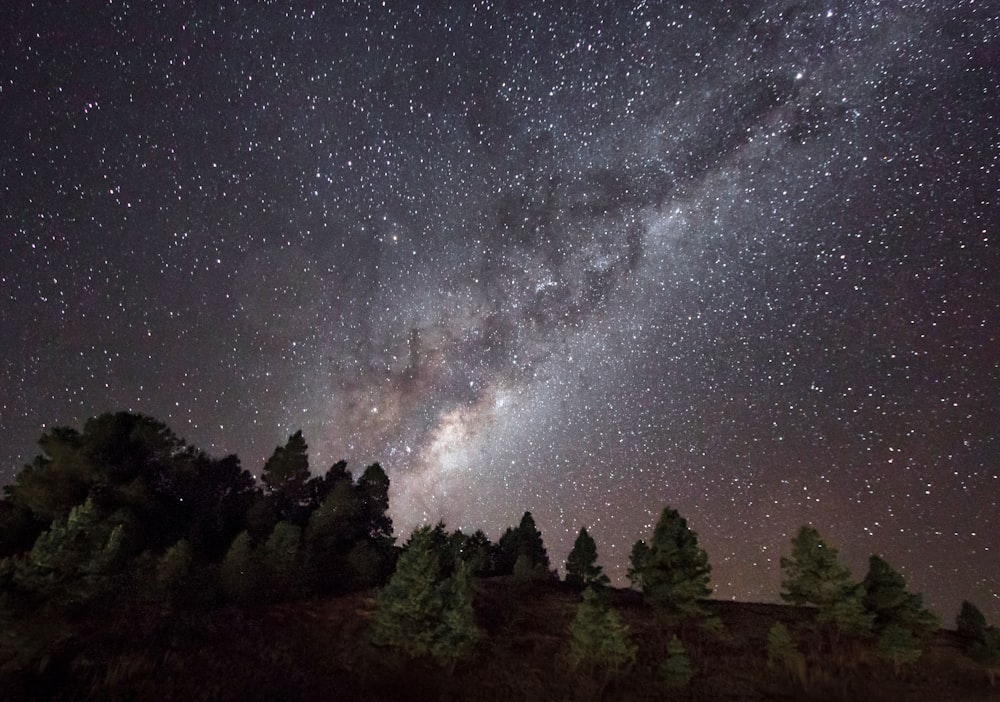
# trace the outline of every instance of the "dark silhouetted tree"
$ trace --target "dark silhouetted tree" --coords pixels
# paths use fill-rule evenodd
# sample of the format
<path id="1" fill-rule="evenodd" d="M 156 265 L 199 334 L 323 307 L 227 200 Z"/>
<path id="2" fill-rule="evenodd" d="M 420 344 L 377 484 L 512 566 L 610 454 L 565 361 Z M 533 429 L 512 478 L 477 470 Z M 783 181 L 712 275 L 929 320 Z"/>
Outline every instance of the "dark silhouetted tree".
<path id="1" fill-rule="evenodd" d="M 924 642 L 915 635 L 909 628 L 893 622 L 884 626 L 878 634 L 877 649 L 879 656 L 893 664 L 894 672 L 899 675 L 904 665 L 916 662 L 923 653 Z"/>
<path id="2" fill-rule="evenodd" d="M 585 528 L 581 528 L 566 561 L 566 573 L 565 582 L 581 590 L 588 586 L 599 588 L 607 586 L 611 580 L 604 574 L 602 567 L 597 564 L 597 551 L 596 544 Z"/>
<path id="3" fill-rule="evenodd" d="M 893 569 L 887 561 L 876 555 L 872 555 L 869 560 L 869 569 L 862 583 L 864 593 L 863 602 L 866 611 L 874 615 L 875 632 L 880 632 L 892 625 L 896 625 L 910 632 L 921 642 L 925 641 L 939 628 L 939 622 L 936 616 L 923 606 L 922 595 L 907 592 L 904 577 Z M 893 641 L 902 641 L 900 636 L 894 634 Z"/>
<path id="4" fill-rule="evenodd" d="M 285 445 L 276 447 L 270 458 L 265 463 L 262 474 L 262 481 L 266 487 L 276 508 L 279 520 L 289 520 L 297 523 L 304 518 L 304 507 L 308 506 L 309 490 L 306 485 L 310 480 L 308 450 L 301 429 L 290 436 Z"/>
<path id="5" fill-rule="evenodd" d="M 977 607 L 967 600 L 963 600 L 960 610 L 956 618 L 956 626 L 958 634 L 963 640 L 963 646 L 966 653 L 974 660 L 985 665 L 994 666 L 1000 663 L 1000 630 L 995 626 L 988 626 L 985 617 Z"/>
<path id="6" fill-rule="evenodd" d="M 985 617 L 979 608 L 967 600 L 963 600 L 961 604 L 960 610 L 956 618 L 956 629 L 958 634 L 967 641 L 974 641 L 982 639 L 987 627 L 987 623 Z"/>
<path id="7" fill-rule="evenodd" d="M 263 579 L 259 560 L 251 545 L 251 541 L 248 532 L 243 531 L 234 539 L 219 568 L 219 579 L 222 590 L 231 599 L 240 603 L 251 603 L 263 597 Z"/>
<path id="8" fill-rule="evenodd" d="M 391 519 L 388 514 L 389 506 L 389 494 L 390 480 L 380 464 L 374 463 L 366 468 L 359 479 L 357 485 L 358 496 L 360 501 L 361 517 L 366 530 L 367 536 L 376 541 L 393 541 L 393 528 Z"/>
<path id="9" fill-rule="evenodd" d="M 350 588 L 351 575 L 347 561 L 348 554 L 354 546 L 364 535 L 365 530 L 361 517 L 361 506 L 357 493 L 349 478 L 336 482 L 319 506 L 310 516 L 304 537 L 306 558 L 308 564 L 309 578 L 317 592 L 339 592 Z"/>
<path id="10" fill-rule="evenodd" d="M 299 554 L 301 539 L 301 528 L 287 521 L 280 521 L 275 526 L 271 534 L 261 548 L 260 557 L 268 599 L 283 600 L 302 594 L 302 587 Z"/>
<path id="11" fill-rule="evenodd" d="M 182 539 L 167 549 L 159 559 L 156 565 L 156 587 L 160 596 L 169 599 L 185 597 L 186 586 L 190 580 L 192 568 L 194 560 L 191 545 L 187 540 Z"/>
<path id="12" fill-rule="evenodd" d="M 55 519 L 48 530 L 39 535 L 29 553 L 15 561 L 13 584 L 20 590 L 30 592 L 59 607 L 85 605 L 102 596 L 117 590 L 121 583 L 129 521 L 126 513 L 106 514 L 89 499 L 83 504 L 75 507 L 64 517 Z"/>
<path id="13" fill-rule="evenodd" d="M 629 557 L 629 566 L 626 574 L 632 587 L 642 590 L 642 573 L 648 556 L 649 548 L 644 540 L 639 540 L 634 544 Z"/>
<path id="14" fill-rule="evenodd" d="M 501 537 L 498 543 L 497 574 L 516 574 L 522 579 L 543 579 L 555 577 L 550 568 L 549 559 L 544 544 L 541 533 L 537 528 L 533 516 L 526 510 L 517 528 L 508 528 Z"/>
<path id="15" fill-rule="evenodd" d="M 805 656 L 798 648 L 787 626 L 780 621 L 771 626 L 768 632 L 766 648 L 768 666 L 772 668 L 779 668 L 799 682 L 803 689 L 808 688 L 808 680 Z"/>
<path id="16" fill-rule="evenodd" d="M 656 525 L 647 553 L 643 559 L 641 578 L 644 597 L 649 604 L 661 614 L 686 618 L 704 617 L 706 613 L 700 601 L 710 596 L 709 577 L 711 569 L 706 552 L 699 547 L 696 534 L 688 528 L 686 521 L 674 509 L 667 507 L 663 511 Z"/>

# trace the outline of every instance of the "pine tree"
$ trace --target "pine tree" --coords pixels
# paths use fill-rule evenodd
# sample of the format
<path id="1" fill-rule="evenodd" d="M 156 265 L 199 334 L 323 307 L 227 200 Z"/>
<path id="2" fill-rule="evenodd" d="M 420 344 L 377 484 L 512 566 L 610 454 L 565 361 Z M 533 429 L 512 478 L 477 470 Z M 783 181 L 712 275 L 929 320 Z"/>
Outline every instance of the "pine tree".
<path id="1" fill-rule="evenodd" d="M 697 535 L 689 529 L 686 522 L 675 509 L 667 507 L 663 511 L 655 529 L 648 551 L 643 559 L 641 575 L 644 598 L 657 611 L 668 616 L 701 617 L 706 615 L 700 601 L 710 595 L 709 576 L 711 569 L 706 552 L 698 546 Z"/>
<path id="2" fill-rule="evenodd" d="M 280 600 L 301 594 L 301 583 L 299 562 L 299 552 L 301 540 L 301 530 L 298 526 L 286 521 L 281 521 L 276 525 L 261 550 L 261 559 L 269 598 Z"/>
<path id="3" fill-rule="evenodd" d="M 807 685 L 808 681 L 806 671 L 806 658 L 799 650 L 786 626 L 782 622 L 777 622 L 769 629 L 766 646 L 768 667 L 779 667 L 796 677 L 804 689 Z"/>
<path id="4" fill-rule="evenodd" d="M 393 525 L 388 513 L 389 507 L 389 490 L 390 482 L 388 476 L 377 462 L 365 469 L 356 486 L 360 504 L 361 516 L 368 537 L 378 541 L 393 542 Z"/>
<path id="5" fill-rule="evenodd" d="M 596 588 L 607 586 L 610 581 L 608 577 L 604 575 L 602 567 L 597 564 L 597 551 L 596 544 L 585 528 L 581 528 L 577 538 L 566 560 L 566 582 L 579 589 L 590 586 Z"/>
<path id="6" fill-rule="evenodd" d="M 434 533 L 432 527 L 424 526 L 414 531 L 398 560 L 395 573 L 379 594 L 373 622 L 373 636 L 376 643 L 392 647 L 412 658 L 429 657 L 449 667 L 471 650 L 479 635 L 473 619 L 467 572 L 463 566 L 450 578 L 443 572 L 440 555 L 434 543 Z"/>
<path id="7" fill-rule="evenodd" d="M 866 612 L 862 601 L 863 591 L 860 585 L 854 582 L 849 569 L 840 562 L 837 550 L 824 542 L 815 528 L 803 525 L 792 542 L 792 558 L 781 557 L 780 564 L 783 573 L 781 598 L 796 605 L 813 604 L 818 608 L 817 623 L 823 626 L 833 626 L 832 635 L 864 636 L 872 632 L 874 616 Z"/>
<path id="8" fill-rule="evenodd" d="M 307 511 L 307 506 L 310 489 L 308 485 L 310 476 L 307 447 L 301 429 L 290 436 L 285 445 L 276 447 L 270 458 L 266 461 L 262 474 L 262 480 L 269 492 L 279 518 L 286 520 L 290 519 L 302 523 L 303 513 Z"/>
<path id="9" fill-rule="evenodd" d="M 781 557 L 780 564 L 783 574 L 781 598 L 796 605 L 813 604 L 822 610 L 831 608 L 855 588 L 850 571 L 839 559 L 837 550 L 824 543 L 816 529 L 809 526 L 802 526 L 792 542 L 792 558 Z"/>
<path id="10" fill-rule="evenodd" d="M 180 591 L 189 578 L 193 562 L 193 555 L 190 543 L 183 539 L 173 545 L 161 556 L 156 565 L 156 578 L 157 588 L 164 597 L 172 597 Z"/>
<path id="11" fill-rule="evenodd" d="M 606 679 L 617 674 L 631 665 L 635 660 L 637 648 L 632 642 L 629 629 L 616 612 L 603 602 L 599 595 L 591 587 L 584 590 L 582 602 L 578 605 L 570 630 L 570 642 L 569 661 L 575 667 L 603 675 Z"/>
<path id="12" fill-rule="evenodd" d="M 89 498 L 84 504 L 74 507 L 66 517 L 54 520 L 48 530 L 39 535 L 26 559 L 17 560 L 14 582 L 20 589 L 41 595 L 57 605 L 83 604 L 115 589 L 123 560 L 127 519 L 123 514 L 107 519 Z"/>
<path id="13" fill-rule="evenodd" d="M 892 663 L 897 677 L 900 673 L 903 665 L 912 663 L 919 659 L 923 651 L 923 642 L 909 629 L 897 623 L 891 623 L 883 628 L 879 636 L 877 648 L 879 655 Z"/>
<path id="14" fill-rule="evenodd" d="M 957 633 L 963 638 L 970 642 L 982 640 L 984 638 L 987 627 L 987 623 L 985 617 L 979 608 L 967 600 L 963 600 L 959 613 L 956 618 L 956 625 Z"/>
<path id="15" fill-rule="evenodd" d="M 977 607 L 968 601 L 963 601 L 956 622 L 958 634 L 964 639 L 964 647 L 967 654 L 974 660 L 984 665 L 994 666 L 1000 663 L 1000 630 L 995 626 L 988 626 L 985 617 Z"/>
<path id="16" fill-rule="evenodd" d="M 677 635 L 673 635 L 668 644 L 668 655 L 660 667 L 661 678 L 666 686 L 673 689 L 686 687 L 694 676 L 695 671 L 691 660 Z"/>
<path id="17" fill-rule="evenodd" d="M 634 545 L 630 553 L 629 560 L 629 567 L 626 574 L 633 588 L 642 589 L 642 572 L 645 567 L 646 560 L 648 556 L 649 549 L 645 541 L 639 540 Z"/>
<path id="18" fill-rule="evenodd" d="M 255 601 L 261 597 L 263 589 L 261 569 L 257 555 L 252 549 L 249 535 L 247 531 L 242 531 L 234 539 L 221 564 L 219 572 L 219 582 L 224 593 L 230 598 L 241 603 L 247 603 Z"/>
<path id="19" fill-rule="evenodd" d="M 869 569 L 862 583 L 864 594 L 863 600 L 865 609 L 875 616 L 875 627 L 879 632 L 894 624 L 902 627 L 921 640 L 927 640 L 939 627 L 939 620 L 923 606 L 922 595 L 910 593 L 906 590 L 905 579 L 883 559 L 875 554 L 869 558 Z"/>
<path id="20" fill-rule="evenodd" d="M 541 533 L 537 528 L 533 516 L 526 510 L 517 528 L 507 529 L 498 542 L 497 574 L 518 574 L 521 579 L 545 579 L 553 576 Z"/>

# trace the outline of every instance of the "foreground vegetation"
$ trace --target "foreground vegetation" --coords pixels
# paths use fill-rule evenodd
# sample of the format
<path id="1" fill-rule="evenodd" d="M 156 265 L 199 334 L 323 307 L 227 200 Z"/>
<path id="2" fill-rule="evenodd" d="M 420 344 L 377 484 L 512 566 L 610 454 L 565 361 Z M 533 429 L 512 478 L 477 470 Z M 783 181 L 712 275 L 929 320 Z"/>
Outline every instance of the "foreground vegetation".
<path id="1" fill-rule="evenodd" d="M 938 622 L 885 559 L 873 554 L 866 577 L 858 582 L 813 527 L 803 526 L 782 563 L 782 596 L 790 606 L 712 602 L 709 558 L 678 511 L 666 507 L 649 539 L 635 542 L 629 572 L 635 590 L 612 590 L 598 563 L 597 545 L 583 527 L 559 581 L 530 512 L 493 543 L 481 531 L 469 536 L 440 524 L 421 527 L 397 546 L 388 514 L 388 477 L 376 463 L 355 480 L 343 462 L 314 477 L 302 433 L 296 433 L 268 459 L 259 482 L 242 469 L 235 455 L 216 460 L 187 445 L 158 421 L 122 412 L 90 419 L 82 431 L 56 427 L 39 440 L 43 453 L 6 488 L 0 510 L 0 699 L 662 699 L 666 696 L 706 700 L 841 699 L 847 695 L 911 700 L 1000 698 L 992 684 L 1000 662 L 1000 634 L 970 602 L 963 603 L 954 632 L 938 630 Z"/>

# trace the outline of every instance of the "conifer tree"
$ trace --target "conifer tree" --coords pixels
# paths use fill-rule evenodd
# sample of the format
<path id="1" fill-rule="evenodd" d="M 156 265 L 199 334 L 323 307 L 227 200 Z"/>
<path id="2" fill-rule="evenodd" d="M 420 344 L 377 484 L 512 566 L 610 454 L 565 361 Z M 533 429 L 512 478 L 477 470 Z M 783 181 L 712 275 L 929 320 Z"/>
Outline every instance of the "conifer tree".
<path id="1" fill-rule="evenodd" d="M 695 672 L 692 662 L 678 636 L 674 634 L 668 643 L 667 657 L 660 666 L 661 679 L 668 688 L 681 688 L 686 687 L 694 676 Z"/>
<path id="2" fill-rule="evenodd" d="M 497 568 L 498 574 L 508 574 L 516 572 L 523 579 L 552 578 L 549 560 L 541 534 L 530 511 L 525 511 L 517 528 L 507 529 L 498 542 L 498 561 Z"/>
<path id="3" fill-rule="evenodd" d="M 802 526 L 792 541 L 792 558 L 781 557 L 780 564 L 783 573 L 781 599 L 796 605 L 813 604 L 822 609 L 829 609 L 855 587 L 849 569 L 840 562 L 837 550 L 823 542 L 818 531 L 811 526 Z"/>
<path id="4" fill-rule="evenodd" d="M 373 623 L 373 636 L 376 643 L 392 647 L 412 658 L 431 658 L 449 667 L 469 652 L 479 636 L 472 614 L 467 571 L 461 566 L 451 578 L 443 572 L 440 555 L 434 543 L 434 530 L 427 525 L 414 531 L 399 557 L 395 572 L 387 584 L 379 593 Z"/>
<path id="5" fill-rule="evenodd" d="M 167 549 L 156 564 L 156 578 L 157 588 L 163 596 L 170 597 L 176 594 L 182 588 L 189 577 L 193 561 L 193 555 L 190 543 L 186 540 L 182 539 Z"/>
<path id="6" fill-rule="evenodd" d="M 641 590 L 642 588 L 642 574 L 648 555 L 649 549 L 647 544 L 643 540 L 639 540 L 634 544 L 629 557 L 629 566 L 626 574 L 632 586 Z"/>
<path id="7" fill-rule="evenodd" d="M 861 586 L 853 581 L 850 570 L 840 562 L 837 550 L 824 542 L 815 528 L 803 525 L 792 541 L 792 558 L 781 557 L 780 564 L 783 573 L 781 598 L 796 605 L 813 604 L 818 608 L 817 623 L 823 626 L 833 626 L 832 633 L 853 636 L 864 636 L 872 632 L 874 616 L 865 611 L 862 599 L 863 593 Z"/>
<path id="8" fill-rule="evenodd" d="M 280 521 L 274 528 L 261 550 L 260 558 L 268 594 L 271 599 L 281 600 L 301 593 L 299 550 L 301 541 L 301 530 L 298 526 L 286 521 Z"/>
<path id="9" fill-rule="evenodd" d="M 572 666 L 605 676 L 605 680 L 630 666 L 635 660 L 637 648 L 632 642 L 629 628 L 615 611 L 605 604 L 592 587 L 584 590 L 582 602 L 578 605 L 570 630 L 570 644 L 569 659 Z"/>
<path id="10" fill-rule="evenodd" d="M 975 605 L 968 601 L 963 601 L 956 622 L 958 634 L 963 638 L 965 652 L 974 660 L 985 665 L 994 666 L 1000 663 L 1000 628 L 993 626 L 988 626 L 984 615 Z"/>
<path id="11" fill-rule="evenodd" d="M 85 603 L 94 598 L 113 590 L 123 561 L 127 519 L 123 514 L 113 519 L 105 517 L 89 498 L 85 503 L 74 507 L 65 518 L 56 518 L 48 529 L 39 535 L 26 559 L 17 560 L 14 581 L 20 589 L 39 594 L 60 605 Z"/>
<path id="12" fill-rule="evenodd" d="M 308 485 L 310 476 L 307 447 L 301 429 L 290 436 L 285 445 L 276 447 L 270 458 L 266 461 L 262 474 L 262 481 L 268 490 L 279 519 L 290 519 L 300 521 L 308 500 L 310 489 Z"/>
<path id="13" fill-rule="evenodd" d="M 357 491 L 360 503 L 361 517 L 369 538 L 379 541 L 389 543 L 393 542 L 393 525 L 388 513 L 389 507 L 389 478 L 379 463 L 374 463 L 366 468 L 359 479 L 357 485 Z"/>
<path id="14" fill-rule="evenodd" d="M 566 560 L 566 582 L 571 585 L 581 590 L 585 587 L 601 588 L 607 585 L 611 581 L 603 572 L 603 568 L 597 564 L 597 552 L 596 543 L 584 527 L 580 531 Z"/>
<path id="15" fill-rule="evenodd" d="M 656 611 L 670 616 L 693 617 L 705 616 L 705 612 L 699 601 L 710 596 L 709 577 L 711 569 L 706 552 L 699 547 L 696 534 L 688 528 L 686 521 L 676 510 L 666 507 L 657 523 L 648 551 L 643 559 L 641 575 L 644 598 Z"/>
<path id="16" fill-rule="evenodd" d="M 244 530 L 237 535 L 230 546 L 221 564 L 219 571 L 219 583 L 224 593 L 230 598 L 241 603 L 248 603 L 256 600 L 261 596 L 262 590 L 261 575 L 259 561 L 251 546 L 250 538 L 248 532 Z"/>
<path id="17" fill-rule="evenodd" d="M 969 601 L 963 599 L 959 613 L 956 618 L 956 626 L 957 632 L 960 636 L 968 641 L 973 641 L 980 640 L 984 637 L 987 626 L 985 617 L 979 608 Z"/>
<path id="18" fill-rule="evenodd" d="M 873 554 L 869 560 L 869 569 L 862 583 L 864 595 L 863 601 L 866 611 L 874 615 L 876 629 L 881 632 L 891 625 L 896 625 L 905 629 L 921 640 L 926 640 L 936 631 L 939 625 L 938 619 L 923 606 L 922 595 L 910 593 L 906 590 L 905 579 L 882 558 Z"/>
<path id="19" fill-rule="evenodd" d="M 806 658 L 799 650 L 786 625 L 777 621 L 768 631 L 766 647 L 768 667 L 779 667 L 797 678 L 803 688 L 807 687 L 808 680 L 806 670 Z"/>
<path id="20" fill-rule="evenodd" d="M 882 628 L 877 644 L 878 655 L 891 662 L 897 676 L 901 671 L 903 665 L 915 662 L 919 659 L 923 651 L 923 642 L 908 628 L 897 623 L 893 622 Z"/>

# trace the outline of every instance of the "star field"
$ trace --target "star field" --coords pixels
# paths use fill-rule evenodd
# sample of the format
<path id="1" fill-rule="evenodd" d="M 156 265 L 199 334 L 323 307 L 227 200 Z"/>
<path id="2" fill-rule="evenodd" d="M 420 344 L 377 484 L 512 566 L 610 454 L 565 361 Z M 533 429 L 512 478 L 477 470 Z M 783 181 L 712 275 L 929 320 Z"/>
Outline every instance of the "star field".
<path id="1" fill-rule="evenodd" d="M 1000 338 L 1000 7 L 970 0 L 695 3 L 518 3 L 486 0 L 464 3 L 225 4 L 220 10 L 112 1 L 94 9 L 23 1 L 3 10 L 0 54 L 0 429 L 4 483 L 31 457 L 40 431 L 120 408 L 152 415 L 210 454 L 238 453 L 251 472 L 295 429 L 304 429 L 314 472 L 346 458 L 355 472 L 376 459 L 389 471 L 397 535 L 436 519 L 495 537 L 531 509 L 555 563 L 561 564 L 581 525 L 594 536 L 604 568 L 621 583 L 632 542 L 648 536 L 662 507 L 670 503 L 686 517 L 710 556 L 715 597 L 774 601 L 779 591 L 778 559 L 801 524 L 813 523 L 862 578 L 869 553 L 882 554 L 950 625 L 963 598 L 1000 621 Z"/>

